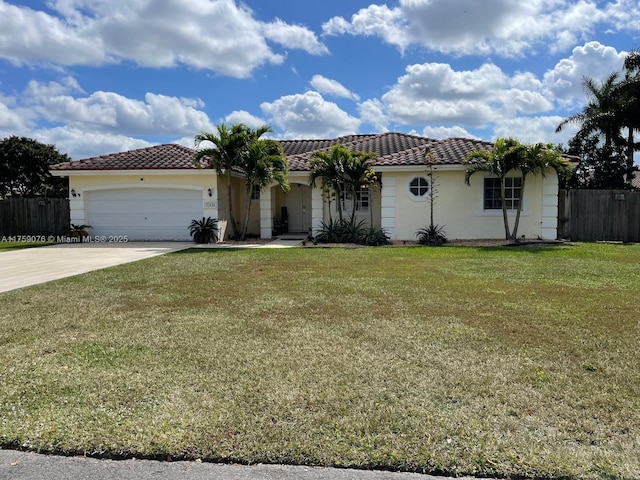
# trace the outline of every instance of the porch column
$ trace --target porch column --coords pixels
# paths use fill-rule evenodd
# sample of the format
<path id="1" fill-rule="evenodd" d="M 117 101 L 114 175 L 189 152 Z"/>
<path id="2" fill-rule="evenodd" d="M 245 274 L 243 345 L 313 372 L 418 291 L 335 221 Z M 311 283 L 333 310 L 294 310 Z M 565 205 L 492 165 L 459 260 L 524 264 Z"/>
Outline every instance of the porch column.
<path id="1" fill-rule="evenodd" d="M 272 238 L 273 219 L 272 208 L 272 186 L 266 188 L 260 192 L 260 237 L 263 239 L 268 239 Z"/>
<path id="2" fill-rule="evenodd" d="M 381 190 L 381 227 L 386 230 L 391 240 L 396 240 L 396 178 L 385 175 L 383 181 L 383 187 Z"/>
<path id="3" fill-rule="evenodd" d="M 321 229 L 321 222 L 322 222 L 324 218 L 323 204 L 322 191 L 320 188 L 312 188 L 312 216 L 311 221 L 312 231 L 312 235 L 316 235 L 314 234 Z"/>

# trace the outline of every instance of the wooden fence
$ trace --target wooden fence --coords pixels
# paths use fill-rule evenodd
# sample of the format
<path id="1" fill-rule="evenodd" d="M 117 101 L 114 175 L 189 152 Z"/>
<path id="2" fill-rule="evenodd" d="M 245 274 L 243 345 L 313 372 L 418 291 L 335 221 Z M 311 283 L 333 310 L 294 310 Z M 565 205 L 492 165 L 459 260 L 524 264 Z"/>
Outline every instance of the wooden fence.
<path id="1" fill-rule="evenodd" d="M 41 236 L 58 235 L 70 227 L 70 219 L 69 200 L 58 198 L 9 198 L 0 201 L 0 238 L 12 236 Z"/>
<path id="2" fill-rule="evenodd" d="M 559 195 L 558 228 L 558 237 L 570 239 L 574 241 L 611 241 L 640 242 L 640 191 L 616 190 L 560 190 Z"/>

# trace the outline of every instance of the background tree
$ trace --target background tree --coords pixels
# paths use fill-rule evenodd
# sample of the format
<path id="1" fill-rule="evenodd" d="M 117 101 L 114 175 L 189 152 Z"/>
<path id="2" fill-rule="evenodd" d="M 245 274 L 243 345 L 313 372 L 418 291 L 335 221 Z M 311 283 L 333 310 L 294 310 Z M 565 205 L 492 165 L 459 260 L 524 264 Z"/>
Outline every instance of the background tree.
<path id="1" fill-rule="evenodd" d="M 563 158 L 558 148 L 550 144 L 543 144 L 525 145 L 512 138 L 498 138 L 492 150 L 476 150 L 470 153 L 464 161 L 468 166 L 465 172 L 465 181 L 469 186 L 471 176 L 477 172 L 486 172 L 497 176 L 500 180 L 500 195 L 506 239 L 517 240 L 517 234 L 527 178 L 531 174 L 539 173 L 543 176 L 548 169 L 553 169 L 557 172 L 565 174 L 570 171 L 571 167 L 568 161 Z M 519 172 L 521 176 L 520 200 L 517 204 L 515 221 L 513 230 L 510 230 L 505 191 L 505 179 L 510 172 L 515 173 Z"/>
<path id="2" fill-rule="evenodd" d="M 634 141 L 634 133 L 640 130 L 640 52 L 632 51 L 626 56 L 623 67 L 625 75 L 621 80 L 619 71 L 612 73 L 600 84 L 588 77 L 583 78 L 583 86 L 589 100 L 583 111 L 567 118 L 558 125 L 556 131 L 560 133 L 567 125 L 574 124 L 580 125 L 577 134 L 570 140 L 568 153 L 580 156 L 582 163 L 569 183 L 576 187 L 593 188 L 630 188 L 637 169 L 634 163 L 634 153 L 640 149 L 640 143 Z"/>
<path id="3" fill-rule="evenodd" d="M 241 165 L 246 157 L 249 143 L 249 127 L 243 124 L 236 124 L 229 128 L 223 123 L 216 127 L 218 132 L 200 132 L 195 137 L 195 144 L 197 151 L 194 156 L 194 161 L 198 167 L 206 163 L 220 175 L 225 175 L 227 188 L 229 221 L 231 225 L 234 239 L 239 238 L 238 226 L 234 214 L 231 181 L 233 169 Z M 204 141 L 212 145 L 204 148 L 199 148 Z"/>
<path id="4" fill-rule="evenodd" d="M 251 201 L 255 189 L 261 191 L 275 182 L 281 187 L 284 192 L 288 192 L 290 189 L 287 177 L 288 164 L 281 145 L 276 140 L 260 138 L 265 134 L 274 131 L 270 126 L 266 125 L 257 129 L 249 131 L 248 139 L 249 143 L 247 154 L 239 166 L 244 174 L 246 190 L 246 207 L 243 226 L 240 236 L 241 241 L 246 238 L 250 215 Z"/>
<path id="5" fill-rule="evenodd" d="M 30 197 L 42 196 L 66 198 L 68 194 L 68 184 L 66 179 L 51 176 L 49 166 L 59 163 L 67 162 L 71 160 L 68 155 L 59 153 L 55 146 L 42 143 L 31 138 L 12 136 L 0 141 L 0 198 L 5 198 L 9 196 Z"/>

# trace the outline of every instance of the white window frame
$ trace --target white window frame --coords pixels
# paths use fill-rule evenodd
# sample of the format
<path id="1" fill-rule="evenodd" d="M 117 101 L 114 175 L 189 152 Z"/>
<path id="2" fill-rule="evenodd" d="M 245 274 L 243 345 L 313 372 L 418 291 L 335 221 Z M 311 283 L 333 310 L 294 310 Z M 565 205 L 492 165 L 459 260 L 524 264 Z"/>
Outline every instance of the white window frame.
<path id="1" fill-rule="evenodd" d="M 422 202 L 426 201 L 430 198 L 432 190 L 432 182 L 430 176 L 426 175 L 415 175 L 408 181 L 405 186 L 406 195 L 412 200 L 418 202 Z M 412 191 L 412 188 L 425 188 L 428 190 L 422 195 L 418 195 Z M 420 185 L 420 184 L 413 186 L 411 184 L 416 181 L 420 183 L 423 181 L 426 182 L 426 185 Z"/>
<path id="2" fill-rule="evenodd" d="M 369 212 L 371 204 L 371 196 L 369 186 L 365 185 L 361 185 L 358 191 L 356 191 L 356 213 L 362 212 L 363 213 Z M 342 191 L 341 196 L 342 207 L 343 211 L 351 211 L 352 205 L 350 196 L 352 195 L 348 192 Z"/>
<path id="3" fill-rule="evenodd" d="M 480 207 L 479 209 L 480 215 L 493 216 L 502 216 L 502 207 L 492 208 L 486 208 L 485 202 L 486 182 L 487 179 L 494 179 L 495 182 L 499 182 L 499 177 L 488 175 L 484 177 L 480 190 Z M 527 216 L 526 205 L 525 199 L 520 195 L 520 201 L 522 205 L 521 212 L 521 216 Z M 517 207 L 513 208 L 507 208 L 507 214 L 510 216 L 515 216 L 517 212 Z M 521 183 L 522 177 L 518 175 L 510 175 L 505 178 L 508 179 L 520 179 L 520 194 L 521 192 Z"/>

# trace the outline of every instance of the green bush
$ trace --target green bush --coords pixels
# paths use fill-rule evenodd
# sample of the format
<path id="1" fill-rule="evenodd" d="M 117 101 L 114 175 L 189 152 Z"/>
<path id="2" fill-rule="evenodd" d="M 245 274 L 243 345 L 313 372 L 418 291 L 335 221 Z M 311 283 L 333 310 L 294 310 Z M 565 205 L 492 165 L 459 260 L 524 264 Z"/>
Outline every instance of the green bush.
<path id="1" fill-rule="evenodd" d="M 441 226 L 437 224 L 432 224 L 428 226 L 420 229 L 416 233 L 419 243 L 423 245 L 441 245 L 447 242 L 447 238 L 444 230 L 444 226 Z"/>

